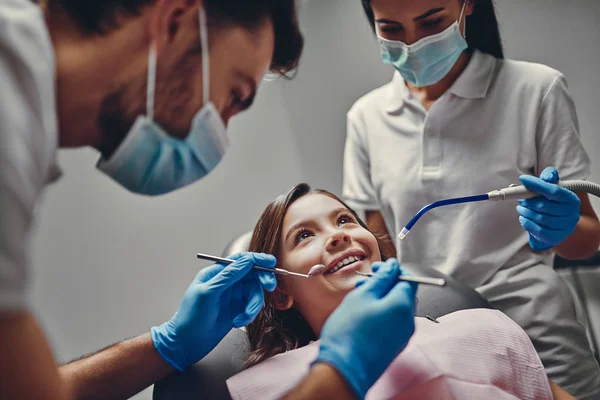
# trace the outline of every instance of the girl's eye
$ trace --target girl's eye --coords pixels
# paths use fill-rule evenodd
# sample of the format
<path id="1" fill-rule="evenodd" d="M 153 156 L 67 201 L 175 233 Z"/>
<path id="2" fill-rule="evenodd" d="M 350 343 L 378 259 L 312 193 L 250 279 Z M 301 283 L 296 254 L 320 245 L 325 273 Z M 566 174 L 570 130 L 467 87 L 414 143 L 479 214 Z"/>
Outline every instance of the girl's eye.
<path id="1" fill-rule="evenodd" d="M 355 218 L 349 215 L 341 215 L 338 219 L 338 224 L 341 225 L 347 224 L 350 223 L 356 223 L 356 222 Z"/>
<path id="2" fill-rule="evenodd" d="M 304 240 L 308 238 L 309 238 L 312 234 L 313 233 L 307 230 L 301 230 L 303 231 L 299 232 L 295 238 L 295 243 L 297 244 Z"/>

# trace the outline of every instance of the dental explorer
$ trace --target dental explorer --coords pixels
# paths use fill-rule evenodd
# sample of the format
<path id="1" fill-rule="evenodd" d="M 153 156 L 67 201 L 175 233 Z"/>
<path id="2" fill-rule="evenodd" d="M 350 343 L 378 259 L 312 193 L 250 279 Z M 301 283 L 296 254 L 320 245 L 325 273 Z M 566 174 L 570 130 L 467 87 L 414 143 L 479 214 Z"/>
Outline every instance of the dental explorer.
<path id="1" fill-rule="evenodd" d="M 269 268 L 258 266 L 254 266 L 254 270 L 255 269 L 263 271 L 271 272 L 278 275 L 287 276 L 296 276 L 300 277 L 309 278 L 321 274 L 326 268 L 323 264 L 318 264 L 311 268 L 308 274 L 302 274 L 288 271 L 283 269 L 275 268 Z M 214 256 L 206 254 L 198 253 L 197 258 L 220 263 L 229 264 L 235 262 L 235 260 Z"/>
<path id="2" fill-rule="evenodd" d="M 533 198 L 541 195 L 529 190 L 524 185 L 512 185 L 507 188 L 492 191 L 486 194 L 457 198 L 443 200 L 432 203 L 421 209 L 409 222 L 398 235 L 399 240 L 403 240 L 408 234 L 413 227 L 424 214 L 433 209 L 440 207 L 451 205 L 475 202 L 488 201 L 516 200 Z M 600 198 L 600 185 L 596 183 L 580 180 L 568 180 L 556 183 L 561 187 L 574 192 L 583 192 L 591 194 Z"/>

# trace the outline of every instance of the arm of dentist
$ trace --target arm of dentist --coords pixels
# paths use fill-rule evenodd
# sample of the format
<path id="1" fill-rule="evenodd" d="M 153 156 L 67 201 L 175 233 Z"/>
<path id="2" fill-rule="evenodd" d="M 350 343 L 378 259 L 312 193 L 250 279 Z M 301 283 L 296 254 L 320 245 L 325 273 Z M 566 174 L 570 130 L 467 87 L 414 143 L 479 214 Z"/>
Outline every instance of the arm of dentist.
<path id="1" fill-rule="evenodd" d="M 183 371 L 206 356 L 225 336 L 232 328 L 245 326 L 254 319 L 264 304 L 263 289 L 273 291 L 276 286 L 276 278 L 272 273 L 253 270 L 254 265 L 272 268 L 277 264 L 274 256 L 254 253 L 243 253 L 231 258 L 237 261 L 226 266 L 214 265 L 201 270 L 187 290 L 179 308 L 172 319 L 159 326 L 152 328 L 150 333 L 123 342 L 89 356 L 60 367 L 59 373 L 72 399 L 126 399 L 136 394 L 175 370 Z"/>
<path id="2" fill-rule="evenodd" d="M 414 318 L 417 284 L 398 281 L 398 277 L 402 272 L 396 260 L 391 259 L 384 263 L 379 262 L 373 265 L 374 276 L 364 282 L 355 290 L 348 294 L 342 303 L 327 320 L 322 332 L 319 353 L 308 375 L 302 383 L 285 397 L 286 400 L 321 399 L 363 399 L 370 388 L 379 378 L 400 352 L 405 348 L 413 334 L 415 329 Z"/>

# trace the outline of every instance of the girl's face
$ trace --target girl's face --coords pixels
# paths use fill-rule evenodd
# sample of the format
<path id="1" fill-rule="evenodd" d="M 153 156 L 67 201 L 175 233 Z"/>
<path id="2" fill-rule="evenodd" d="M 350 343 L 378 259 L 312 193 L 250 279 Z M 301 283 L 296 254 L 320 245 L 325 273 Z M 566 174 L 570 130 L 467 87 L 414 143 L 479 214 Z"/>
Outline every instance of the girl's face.
<path id="1" fill-rule="evenodd" d="M 361 226 L 351 212 L 335 199 L 323 194 L 309 194 L 295 201 L 289 208 L 284 218 L 279 253 L 279 267 L 292 271 L 306 274 L 314 265 L 323 264 L 327 268 L 322 275 L 306 279 L 295 277 L 284 277 L 274 295 L 274 304 L 277 309 L 296 307 L 318 335 L 326 319 L 341 302 L 346 294 L 355 288 L 357 281 L 364 279 L 354 272 L 371 272 L 371 263 L 381 260 L 377 240 L 371 232 Z"/>
<path id="2" fill-rule="evenodd" d="M 374 13 L 375 25 L 380 36 L 389 40 L 401 41 L 408 45 L 413 44 L 422 38 L 442 32 L 459 19 L 463 5 L 463 0 L 372 0 L 371 5 Z M 459 31 L 464 32 L 464 22 L 466 16 L 472 14 L 473 8 L 472 1 L 467 0 Z"/>

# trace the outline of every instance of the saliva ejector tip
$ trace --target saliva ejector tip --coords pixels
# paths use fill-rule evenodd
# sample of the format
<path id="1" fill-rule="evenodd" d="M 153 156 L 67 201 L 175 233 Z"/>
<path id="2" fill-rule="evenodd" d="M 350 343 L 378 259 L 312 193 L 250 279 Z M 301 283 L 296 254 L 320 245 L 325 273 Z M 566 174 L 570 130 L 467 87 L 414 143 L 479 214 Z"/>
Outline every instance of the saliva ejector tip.
<path id="1" fill-rule="evenodd" d="M 403 228 L 401 232 L 398 234 L 398 238 L 401 240 L 402 240 L 407 236 L 410 231 L 406 228 Z"/>

